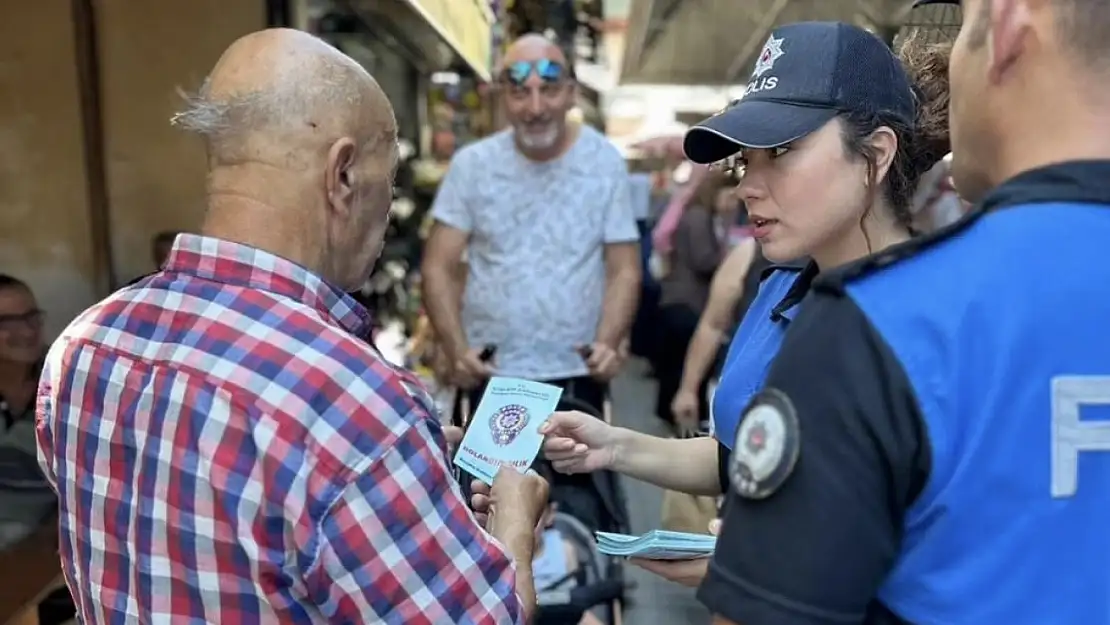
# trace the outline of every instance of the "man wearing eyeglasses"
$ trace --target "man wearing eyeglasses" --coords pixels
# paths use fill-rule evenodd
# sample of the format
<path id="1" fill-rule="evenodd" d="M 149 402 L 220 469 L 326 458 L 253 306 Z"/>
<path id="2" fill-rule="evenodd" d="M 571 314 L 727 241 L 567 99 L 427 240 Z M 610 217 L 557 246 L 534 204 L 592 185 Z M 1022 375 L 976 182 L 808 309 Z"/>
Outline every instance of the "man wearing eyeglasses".
<path id="1" fill-rule="evenodd" d="M 44 317 L 29 286 L 21 280 L 10 275 L 0 274 L 0 551 L 21 540 L 36 529 L 56 506 L 55 496 L 37 466 L 34 422 L 36 390 L 41 362 L 45 349 L 43 334 Z"/>
<path id="2" fill-rule="evenodd" d="M 641 273 L 638 252 L 638 232 L 631 204 L 629 178 L 622 156 L 601 134 L 586 126 L 568 124 L 567 113 L 575 103 L 576 83 L 561 49 L 540 35 L 525 35 L 509 48 L 496 82 L 510 128 L 458 151 L 440 188 L 433 210 L 435 224 L 424 252 L 424 295 L 431 321 L 454 365 L 455 382 L 479 395 L 484 381 L 494 373 L 556 383 L 580 400 L 600 407 L 607 383 L 620 369 L 619 345 L 625 338 L 637 305 Z M 465 284 L 454 271 L 465 252 L 469 263 Z M 492 361 L 482 361 L 481 352 L 489 345 L 497 347 Z"/>
<path id="3" fill-rule="evenodd" d="M 39 367 L 45 350 L 43 331 L 44 314 L 38 307 L 34 296 L 28 285 L 15 277 L 0 274 L 0 433 L 9 429 L 18 421 L 32 420 Z"/>

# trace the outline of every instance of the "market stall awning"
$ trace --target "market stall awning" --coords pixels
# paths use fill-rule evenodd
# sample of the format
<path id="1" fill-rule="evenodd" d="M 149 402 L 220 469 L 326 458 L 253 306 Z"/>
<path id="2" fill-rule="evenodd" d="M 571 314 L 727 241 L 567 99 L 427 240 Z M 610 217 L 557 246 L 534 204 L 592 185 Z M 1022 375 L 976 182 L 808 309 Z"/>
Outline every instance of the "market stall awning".
<path id="1" fill-rule="evenodd" d="M 489 81 L 491 77 L 492 50 L 492 27 L 494 18 L 486 0 L 406 0 L 437 32 L 441 37 L 473 70 L 478 77 L 485 81 Z"/>
<path id="2" fill-rule="evenodd" d="M 394 23 L 402 29 L 411 32 L 429 31 L 445 44 L 483 81 L 489 81 L 491 77 L 492 55 L 492 32 L 494 17 L 486 0 L 350 0 L 350 4 L 361 16 L 385 19 Z M 427 50 L 421 51 L 429 56 L 435 56 Z"/>
<path id="3" fill-rule="evenodd" d="M 905 15 L 896 45 L 902 39 L 911 34 L 923 41 L 931 43 L 949 42 L 955 39 L 963 19 L 960 6 L 944 4 L 936 4 L 922 7 L 908 11 Z"/>
<path id="4" fill-rule="evenodd" d="M 744 82 L 770 31 L 777 25 L 804 20 L 835 20 L 855 23 L 890 39 L 907 17 L 920 27 L 937 30 L 929 35 L 933 39 L 947 37 L 950 30 L 959 23 L 958 8 L 933 6 L 908 11 L 909 0 L 714 0 L 632 0 L 632 4 L 620 81 L 624 84 L 736 85 Z"/>

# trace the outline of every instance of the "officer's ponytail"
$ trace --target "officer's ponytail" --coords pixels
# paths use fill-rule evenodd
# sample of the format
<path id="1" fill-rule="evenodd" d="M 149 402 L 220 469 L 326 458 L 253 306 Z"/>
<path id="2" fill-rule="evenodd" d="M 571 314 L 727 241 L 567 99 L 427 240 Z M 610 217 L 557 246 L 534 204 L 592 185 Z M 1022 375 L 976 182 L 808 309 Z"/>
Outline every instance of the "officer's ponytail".
<path id="1" fill-rule="evenodd" d="M 875 155 L 871 153 L 868 140 L 874 131 L 883 126 L 890 128 L 898 138 L 898 148 L 884 180 L 870 179 L 872 188 L 881 193 L 897 221 L 912 231 L 913 216 L 911 209 L 913 196 L 923 175 L 949 152 L 948 111 L 949 96 L 948 73 L 948 59 L 951 46 L 947 44 L 928 44 L 912 37 L 902 45 L 899 55 L 911 79 L 917 104 L 917 112 L 914 127 L 909 127 L 895 119 L 879 115 L 849 112 L 842 115 L 846 150 L 867 160 L 874 176 Z"/>
<path id="2" fill-rule="evenodd" d="M 904 148 L 899 150 L 905 162 L 900 164 L 896 157 L 895 166 L 901 165 L 901 173 L 906 179 L 904 196 L 907 206 L 912 198 L 922 177 L 950 152 L 949 127 L 949 88 L 948 69 L 951 44 L 926 44 L 911 36 L 901 47 L 900 57 L 913 82 L 917 111 L 914 130 L 906 138 Z"/>

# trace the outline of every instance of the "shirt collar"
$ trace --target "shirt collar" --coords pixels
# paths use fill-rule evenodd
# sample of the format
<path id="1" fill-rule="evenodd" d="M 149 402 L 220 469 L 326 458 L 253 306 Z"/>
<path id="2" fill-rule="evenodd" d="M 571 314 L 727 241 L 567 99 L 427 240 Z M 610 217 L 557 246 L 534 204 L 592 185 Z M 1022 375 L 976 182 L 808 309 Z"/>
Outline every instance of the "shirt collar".
<path id="1" fill-rule="evenodd" d="M 955 222 L 933 231 L 831 271 L 823 272 L 814 287 L 820 289 L 842 294 L 848 282 L 914 255 L 926 248 L 953 237 L 969 228 L 990 211 L 1031 204 L 1062 203 L 1110 206 L 1110 185 L 1106 184 L 1110 177 L 1110 160 L 1078 160 L 1058 163 L 1035 168 L 1014 176 L 988 193 L 974 209 Z"/>
<path id="2" fill-rule="evenodd" d="M 771 318 L 776 321 L 792 321 L 797 313 L 797 306 L 806 296 L 814 279 L 819 274 L 819 269 L 815 261 L 809 260 L 803 267 L 785 295 L 776 306 L 772 309 Z"/>
<path id="3" fill-rule="evenodd" d="M 269 292 L 296 300 L 312 308 L 353 335 L 365 338 L 370 328 L 370 316 L 367 310 L 346 293 L 301 265 L 268 252 L 242 244 L 210 237 L 182 233 L 177 237 L 162 272 L 189 275 L 224 284 L 251 288 Z"/>
<path id="4" fill-rule="evenodd" d="M 1017 175 L 997 187 L 984 198 L 979 208 L 984 211 L 1016 205 L 1051 202 L 1059 202 L 1104 205 L 1110 204 L 1110 163 L 1107 159 L 1064 162 L 1033 169 Z"/>

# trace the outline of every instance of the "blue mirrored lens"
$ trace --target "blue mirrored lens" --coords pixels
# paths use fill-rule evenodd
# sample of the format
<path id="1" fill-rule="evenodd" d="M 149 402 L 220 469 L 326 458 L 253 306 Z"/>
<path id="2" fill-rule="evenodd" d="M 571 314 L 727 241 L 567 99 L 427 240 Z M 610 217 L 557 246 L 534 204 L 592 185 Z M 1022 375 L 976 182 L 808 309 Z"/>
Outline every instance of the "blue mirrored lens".
<path id="1" fill-rule="evenodd" d="M 523 85 L 534 70 L 543 82 L 556 82 L 564 76 L 564 67 L 556 62 L 546 59 L 541 59 L 535 62 L 521 61 L 511 64 L 506 71 L 507 78 L 516 85 Z"/>
<path id="2" fill-rule="evenodd" d="M 563 67 L 556 62 L 546 59 L 542 59 L 536 62 L 536 70 L 541 79 L 547 82 L 552 82 L 561 79 L 563 74 Z"/>
<path id="3" fill-rule="evenodd" d="M 508 68 L 508 76 L 511 81 L 516 84 L 523 84 L 531 73 L 532 71 L 532 64 L 526 61 L 522 61 L 511 64 Z"/>

